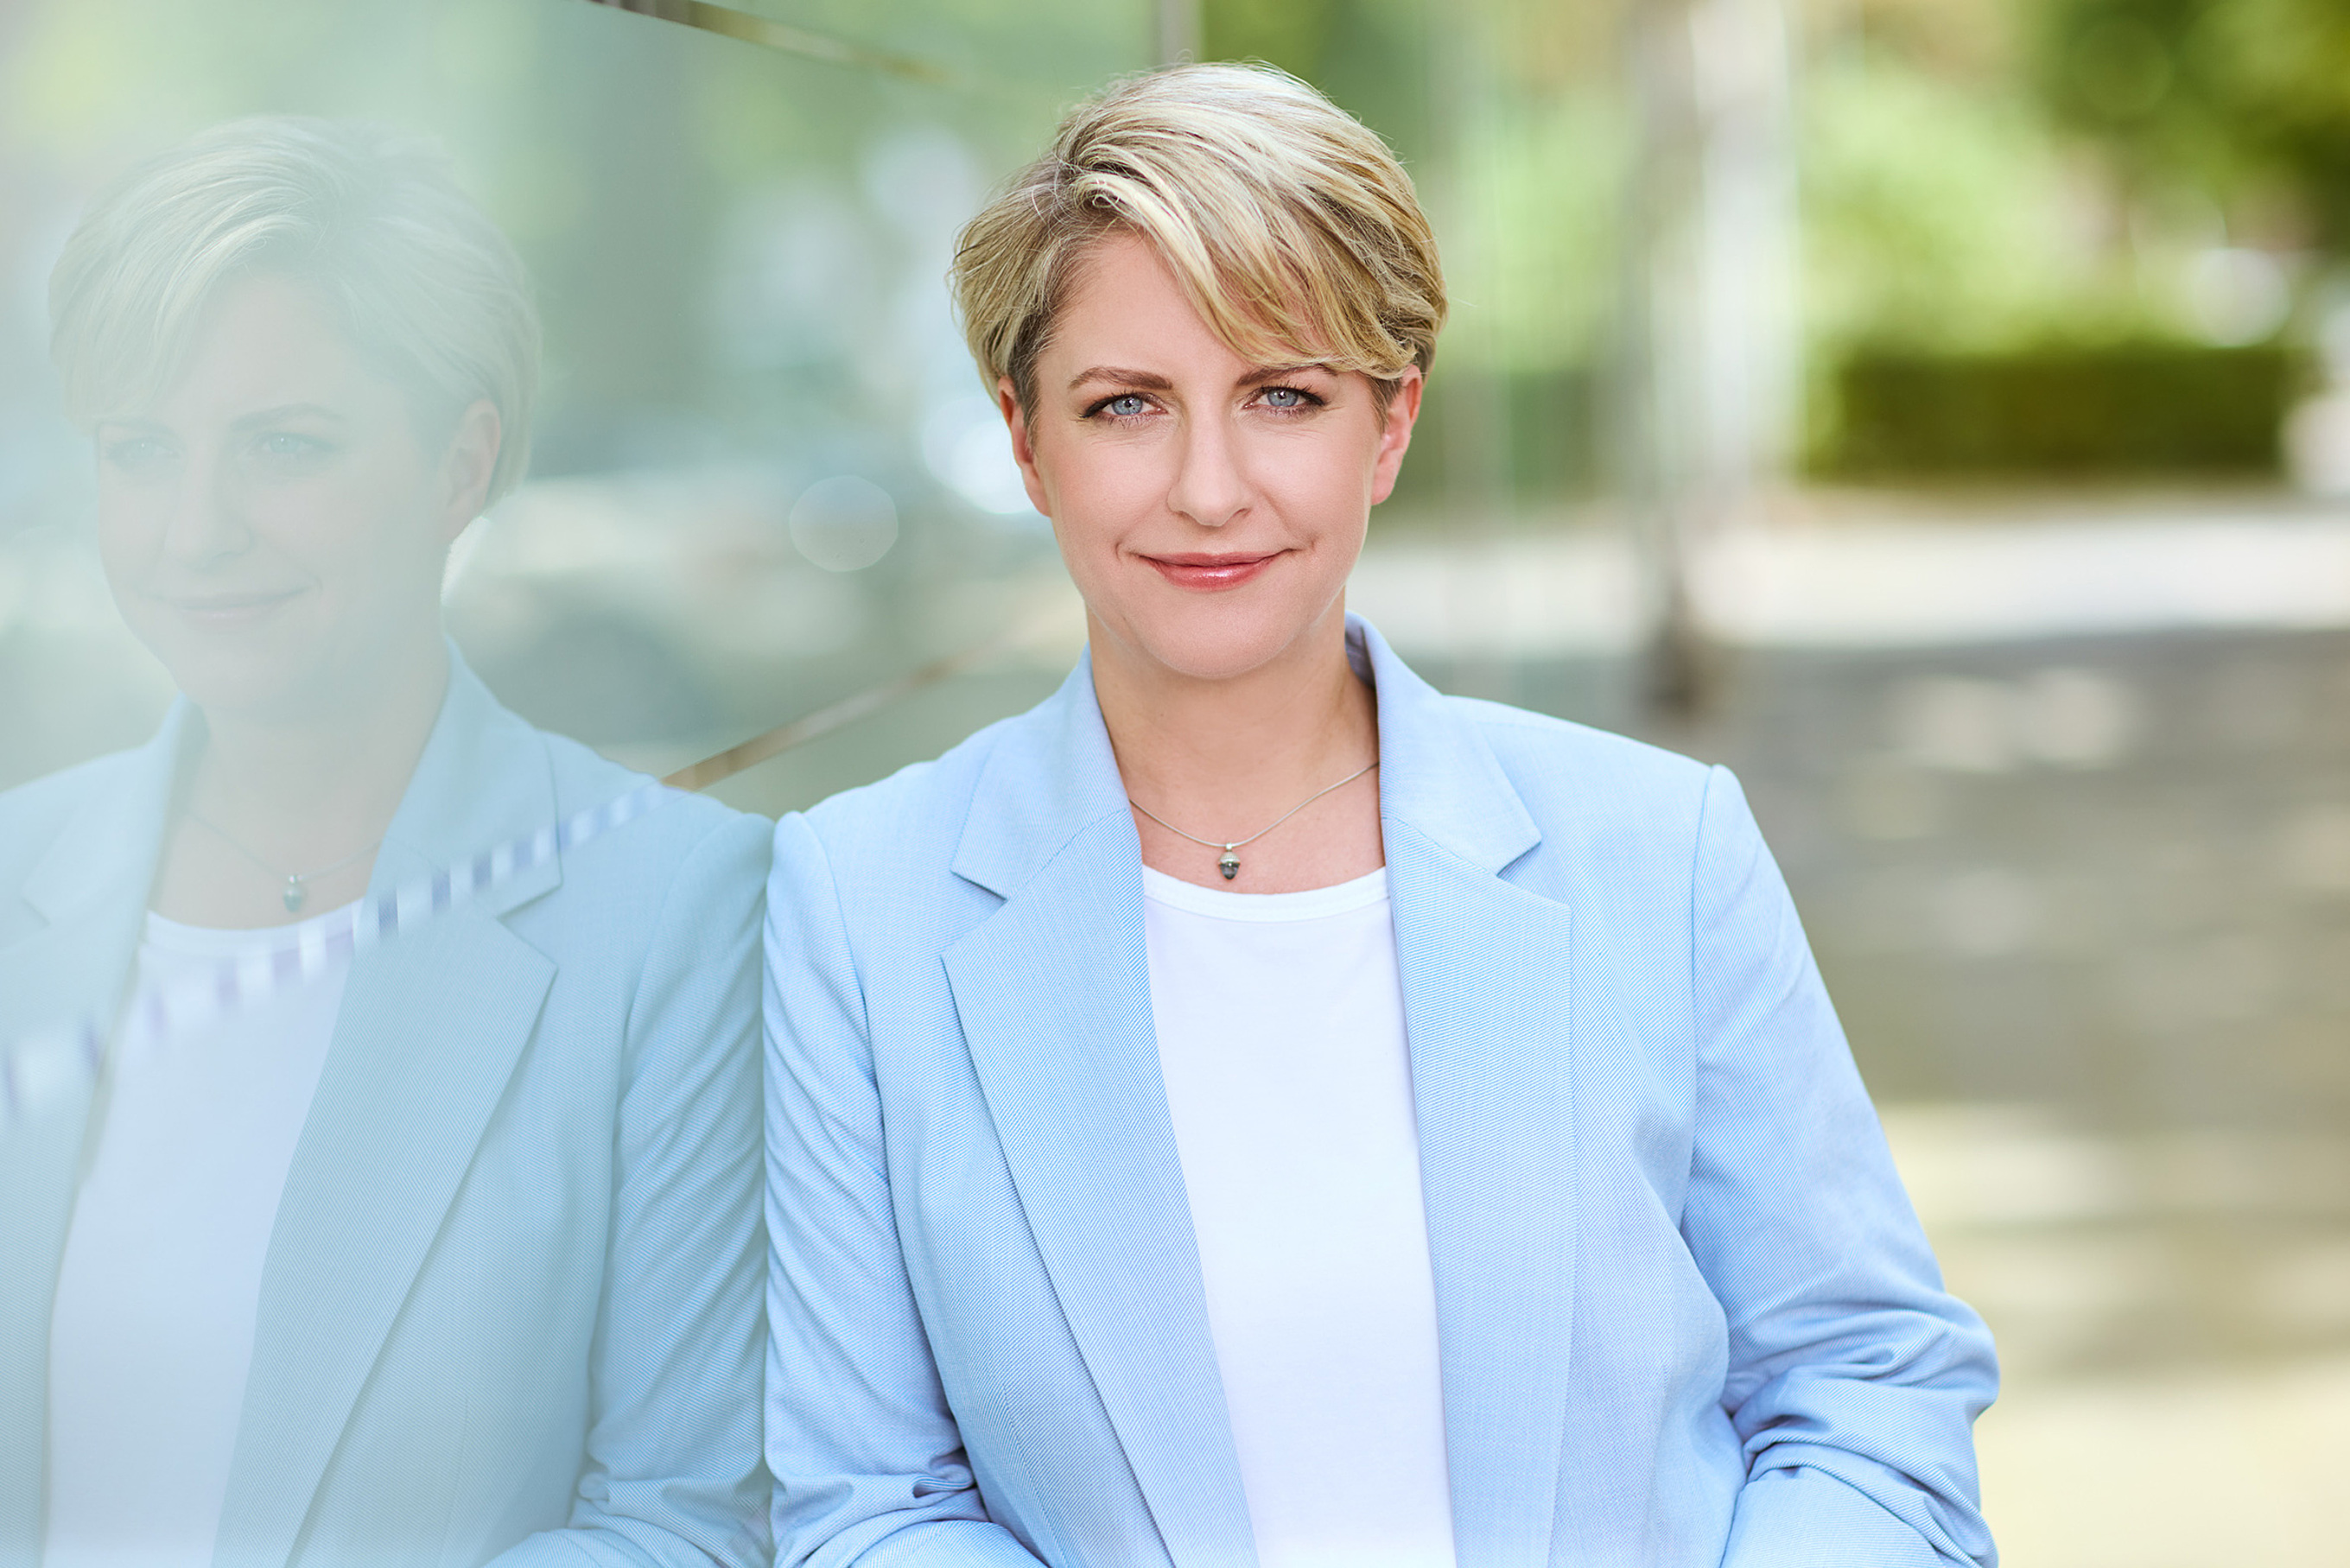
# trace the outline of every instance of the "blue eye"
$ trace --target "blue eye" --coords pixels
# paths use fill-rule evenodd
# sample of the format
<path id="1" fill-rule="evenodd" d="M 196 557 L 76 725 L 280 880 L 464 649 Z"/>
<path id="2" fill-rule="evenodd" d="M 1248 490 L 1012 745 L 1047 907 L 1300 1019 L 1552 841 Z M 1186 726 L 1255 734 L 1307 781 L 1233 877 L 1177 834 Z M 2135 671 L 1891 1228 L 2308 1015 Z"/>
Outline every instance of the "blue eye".
<path id="1" fill-rule="evenodd" d="M 120 472 L 134 476 L 143 475 L 160 468 L 172 454 L 167 443 L 155 438 L 141 436 L 116 441 L 106 444 L 102 452 L 107 462 Z"/>
<path id="2" fill-rule="evenodd" d="M 1266 406 L 1278 410 L 1292 410 L 1308 406 L 1308 395 L 1299 389 L 1288 387 L 1273 387 L 1265 389 L 1262 397 Z"/>
<path id="3" fill-rule="evenodd" d="M 289 431 L 267 431 L 255 439 L 252 449 L 255 457 L 268 469 L 286 473 L 302 473 L 315 470 L 332 454 L 334 448 L 331 443 L 314 437 Z"/>
<path id="4" fill-rule="evenodd" d="M 1110 399 L 1105 406 L 1109 412 L 1118 417 L 1124 418 L 1138 417 L 1147 410 L 1147 400 L 1138 394 L 1124 394 Z"/>

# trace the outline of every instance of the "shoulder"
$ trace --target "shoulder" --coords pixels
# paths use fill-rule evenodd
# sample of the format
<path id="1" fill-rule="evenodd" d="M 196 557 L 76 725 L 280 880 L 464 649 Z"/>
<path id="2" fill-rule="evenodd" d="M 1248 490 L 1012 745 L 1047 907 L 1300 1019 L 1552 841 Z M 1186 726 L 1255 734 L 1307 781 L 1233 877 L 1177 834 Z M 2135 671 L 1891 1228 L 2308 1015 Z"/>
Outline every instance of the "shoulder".
<path id="1" fill-rule="evenodd" d="M 981 777 L 990 758 L 1003 744 L 1016 741 L 1035 717 L 1034 712 L 1005 719 L 982 729 L 938 758 L 910 764 L 881 780 L 833 795 L 806 812 L 786 818 L 778 834 L 779 854 L 788 826 L 816 844 L 835 866 L 853 865 L 865 873 L 909 873 L 933 866 L 942 869 L 952 857 Z"/>
<path id="2" fill-rule="evenodd" d="M 1632 827 L 1695 826 L 1710 794 L 1721 788 L 1726 771 L 1628 736 L 1492 701 L 1449 696 L 1444 702 L 1477 732 L 1540 826 L 1545 828 L 1577 826 L 1618 831 Z"/>
<path id="3" fill-rule="evenodd" d="M 0 792 L 0 870 L 26 868 L 47 850 L 53 839 L 90 800 L 118 794 L 132 785 L 151 763 L 141 747 L 101 756 Z"/>
<path id="4" fill-rule="evenodd" d="M 142 766 L 143 749 L 136 748 L 98 757 L 0 791 L 0 822 L 12 827 L 31 826 L 46 821 L 61 821 L 71 815 L 88 795 L 113 789 L 129 781 Z"/>
<path id="5" fill-rule="evenodd" d="M 966 881 L 952 869 L 988 763 L 1006 747 L 1035 742 L 1035 710 L 987 726 L 936 759 L 909 765 L 881 781 L 838 794 L 803 813 L 785 815 L 775 828 L 766 900 L 772 924 L 797 929 L 805 941 L 817 929 L 835 929 L 873 961 L 883 952 L 904 956 L 935 952 L 998 905 L 998 897 Z"/>
<path id="6" fill-rule="evenodd" d="M 1540 840 L 1508 873 L 1510 879 L 1534 891 L 1582 899 L 1660 898 L 1677 905 L 1716 881 L 1741 881 L 1769 856 L 1738 782 L 1729 770 L 1619 734 L 1488 701 L 1447 697 L 1447 705 L 1478 739 L 1533 824 Z"/>
<path id="7" fill-rule="evenodd" d="M 574 740 L 551 732 L 536 731 L 546 751 L 558 809 L 567 816 L 657 784 L 652 777 L 618 763 Z M 666 790 L 661 811 L 646 819 L 659 823 L 663 832 L 654 836 L 671 843 L 695 843 L 714 834 L 738 833 L 754 826 L 764 833 L 764 819 L 733 808 L 698 792 Z"/>
<path id="8" fill-rule="evenodd" d="M 533 730 L 546 753 L 558 824 L 594 824 L 594 837 L 563 852 L 565 902 L 576 910 L 593 908 L 597 923 L 609 931 L 736 924 L 755 908 L 763 893 L 769 860 L 770 827 L 766 820 L 694 793 L 656 789 L 656 780 L 610 761 L 567 736 Z M 600 822 L 591 814 L 641 793 L 652 792 L 624 822 Z"/>

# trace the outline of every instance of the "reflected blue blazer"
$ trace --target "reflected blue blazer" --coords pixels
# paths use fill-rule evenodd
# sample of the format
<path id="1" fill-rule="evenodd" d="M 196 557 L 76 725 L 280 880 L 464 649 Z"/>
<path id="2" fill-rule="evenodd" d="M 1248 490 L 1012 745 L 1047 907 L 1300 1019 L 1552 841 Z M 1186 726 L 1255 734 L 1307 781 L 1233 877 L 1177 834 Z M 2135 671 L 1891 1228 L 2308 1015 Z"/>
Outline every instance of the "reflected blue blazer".
<path id="1" fill-rule="evenodd" d="M 251 1368 L 213 1563 L 220 1568 L 564 1564 L 764 1564 L 767 1491 L 759 1449 L 757 1385 L 762 1360 L 757 950 L 769 832 L 764 821 L 686 796 L 546 861 L 354 959 L 330 1049 L 287 1176 L 266 1254 Z M 191 710 L 181 704 L 151 743 L 0 794 L 0 1049 L 33 1030 L 113 1017 L 130 975 Z M 49 1313 L 93 1099 L 84 1075 L 19 1071 L 17 1115 L 0 1123 L 0 1566 L 35 1568 L 41 1557 Z M 643 780 L 507 712 L 453 654 L 449 694 L 380 853 L 369 892 L 380 895 L 625 793 Z"/>
<path id="2" fill-rule="evenodd" d="M 1943 1291 L 1779 877 L 1731 775 L 1608 734 L 1430 689 L 1357 619 L 1349 642 L 1378 689 L 1382 815 L 1421 1148 L 1459 1563 L 1465 1568 L 1881 1568 L 1994 1560 L 1978 1507 L 1970 1423 L 1995 1391 L 1992 1350 L 1979 1318 Z M 1055 697 L 944 755 L 779 824 L 767 926 L 768 1217 L 773 1250 L 767 1431 L 779 1563 L 1234 1568 L 1254 1558 L 1152 1027 L 1136 835 L 1084 662 Z"/>

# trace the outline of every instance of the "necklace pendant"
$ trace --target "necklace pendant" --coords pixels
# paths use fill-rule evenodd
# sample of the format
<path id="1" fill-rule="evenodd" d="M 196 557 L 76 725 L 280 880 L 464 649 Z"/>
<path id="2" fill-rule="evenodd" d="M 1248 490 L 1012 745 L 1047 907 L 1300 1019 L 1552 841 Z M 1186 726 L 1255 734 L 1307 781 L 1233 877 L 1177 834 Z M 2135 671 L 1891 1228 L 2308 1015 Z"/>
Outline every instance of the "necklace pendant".
<path id="1" fill-rule="evenodd" d="M 1218 867 L 1222 877 L 1227 880 L 1234 879 L 1240 868 L 1240 860 L 1234 849 L 1227 847 L 1223 852 L 1218 863 Z"/>
<path id="2" fill-rule="evenodd" d="M 300 877 L 288 875 L 282 895 L 283 906 L 290 912 L 298 912 L 305 901 L 306 894 Z"/>

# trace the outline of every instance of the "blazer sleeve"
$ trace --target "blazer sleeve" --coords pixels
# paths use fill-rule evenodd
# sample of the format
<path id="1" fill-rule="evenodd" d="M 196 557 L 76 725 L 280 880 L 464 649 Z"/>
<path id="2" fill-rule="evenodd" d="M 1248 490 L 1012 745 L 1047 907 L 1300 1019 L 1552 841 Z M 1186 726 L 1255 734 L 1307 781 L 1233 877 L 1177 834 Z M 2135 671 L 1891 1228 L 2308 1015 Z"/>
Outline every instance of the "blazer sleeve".
<path id="1" fill-rule="evenodd" d="M 626 1023 L 625 1079 L 620 1087 L 604 1292 L 592 1353 L 593 1406 L 583 1465 L 567 1528 L 531 1535 L 495 1560 L 498 1568 L 589 1563 L 647 1568 L 766 1568 L 768 1485 L 762 1457 L 757 1393 L 765 1333 L 760 1301 L 765 1255 L 760 1221 L 759 938 L 769 833 L 763 818 L 733 814 L 696 843 L 664 893 Z"/>
<path id="2" fill-rule="evenodd" d="M 1997 1390 L 1989 1332 L 1972 1311 L 1944 1291 L 1937 1264 L 1907 1198 L 1786 890 L 1734 778 L 1717 767 L 1708 780 L 1693 866 L 1692 981 L 1697 1035 L 1695 1137 L 1683 1234 L 1728 1319 L 1729 1361 L 1723 1400 L 1749 1460 L 1723 1568 L 1859 1568 L 1996 1563 L 1992 1542 L 1980 1513 L 1970 1424 Z"/>
<path id="3" fill-rule="evenodd" d="M 932 1355 L 899 1248 L 882 1135 L 882 1113 L 862 991 L 827 854 L 806 819 L 794 814 L 776 827 L 766 927 L 766 1212 L 770 1239 L 765 1450 L 775 1484 L 773 1513 L 777 1568 L 920 1564 L 925 1568 L 1037 1568 L 1037 1562 L 1010 1532 L 988 1520 Z"/>

